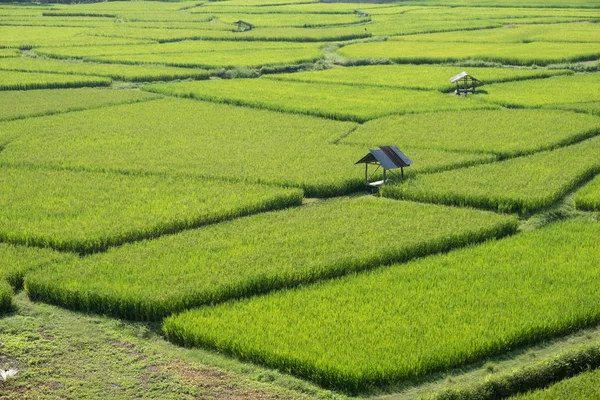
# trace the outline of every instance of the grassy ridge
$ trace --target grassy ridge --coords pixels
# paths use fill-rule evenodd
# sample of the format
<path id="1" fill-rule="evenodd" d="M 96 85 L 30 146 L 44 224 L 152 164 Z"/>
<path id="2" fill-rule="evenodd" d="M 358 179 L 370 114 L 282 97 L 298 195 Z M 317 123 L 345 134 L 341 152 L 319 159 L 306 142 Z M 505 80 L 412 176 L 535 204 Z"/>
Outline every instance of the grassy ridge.
<path id="1" fill-rule="evenodd" d="M 574 198 L 575 207 L 580 210 L 589 211 L 600 211 L 600 176 L 598 176 L 580 190 L 577 193 Z"/>
<path id="2" fill-rule="evenodd" d="M 240 181 L 269 183 L 302 188 L 308 196 L 321 197 L 344 194 L 362 189 L 363 168 L 353 164 L 367 152 L 363 146 L 339 146 L 330 144 L 357 126 L 353 123 L 333 121 L 319 118 L 181 99 L 164 99 L 141 104 L 119 106 L 2 124 L 0 143 L 12 140 L 0 154 L 0 162 L 13 165 L 41 165 L 56 168 L 74 168 L 100 171 L 112 170 L 145 174 L 151 172 L 173 175 L 191 175 L 202 178 L 209 177 Z M 437 170 L 493 160 L 495 156 L 440 151 L 440 150 L 403 149 L 419 163 L 408 170 L 408 174 Z"/>
<path id="3" fill-rule="evenodd" d="M 164 331 L 169 339 L 190 346 L 205 346 L 249 360 L 285 370 L 327 386 L 349 391 L 358 391 L 456 366 L 596 323 L 600 320 L 596 286 L 589 284 L 600 275 L 596 258 L 599 248 L 600 223 L 586 221 L 566 221 L 535 231 L 465 249 L 330 282 L 182 313 L 165 320 Z"/>
<path id="4" fill-rule="evenodd" d="M 461 97 L 446 95 L 440 93 L 376 87 L 358 87 L 338 84 L 324 85 L 303 82 L 279 81 L 268 79 L 246 79 L 244 80 L 230 80 L 160 84 L 146 86 L 142 89 L 157 93 L 224 103 L 278 111 L 306 114 L 333 119 L 361 122 L 391 114 L 398 114 L 424 112 L 434 109 L 439 110 L 459 110 L 488 108 L 485 104 Z"/>
<path id="5" fill-rule="evenodd" d="M 377 65 L 359 67 L 337 68 L 321 71 L 313 71 L 288 74 L 269 75 L 264 77 L 269 79 L 297 81 L 317 83 L 336 83 L 361 86 L 371 86 L 430 90 L 438 90 L 444 92 L 454 91 L 456 86 L 449 83 L 449 79 L 466 67 L 422 65 Z M 572 74 L 572 71 L 564 70 L 540 70 L 508 68 L 481 68 L 469 67 L 467 71 L 485 84 L 531 79 L 544 78 L 556 75 Z M 415 79 L 418 74 L 419 78 Z"/>
<path id="6" fill-rule="evenodd" d="M 586 43 L 560 43 L 542 42 L 506 44 L 486 43 L 454 43 L 450 45 L 444 42 L 392 41 L 353 44 L 342 48 L 337 52 L 344 57 L 361 59 L 368 58 L 375 58 L 386 59 L 401 63 L 425 64 L 430 63 L 452 62 L 471 59 L 497 62 L 505 64 L 522 65 L 544 65 L 567 62 L 597 60 L 600 56 L 600 48 Z"/>
<path id="7" fill-rule="evenodd" d="M 134 103 L 160 98 L 145 92 L 130 90 L 119 90 L 79 88 L 77 89 L 45 89 L 30 91 L 0 91 L 0 121 L 5 120 L 18 119 L 49 114 L 102 107 L 113 104 Z M 0 144 L 9 139 L 10 135 L 1 134 Z"/>
<path id="8" fill-rule="evenodd" d="M 258 212 L 288 207 L 301 204 L 303 195 L 300 190 L 204 180 L 155 176 L 134 176 L 100 173 L 2 168 L 0 176 L 0 207 L 4 210 L 0 216 L 0 239 L 5 242 L 83 253 L 102 251 L 111 246 L 146 238 L 151 238 L 211 223 Z"/>
<path id="9" fill-rule="evenodd" d="M 59 74 L 37 73 L 22 72 L 10 71 L 3 71 L 1 75 L 0 86 L 0 90 L 22 90 L 39 89 L 62 88 L 94 87 L 105 86 L 110 86 L 111 79 L 103 77 L 97 77 L 78 75 L 67 75 Z"/>
<path id="10" fill-rule="evenodd" d="M 594 116 L 560 111 L 540 110 L 479 110 L 470 111 L 433 113 L 386 117 L 365 123 L 340 142 L 359 145 L 372 146 L 388 143 L 395 143 L 409 147 L 423 147 L 454 151 L 481 152 L 494 154 L 504 158 L 559 147 L 600 134 L 600 118 Z"/>
<path id="11" fill-rule="evenodd" d="M 574 145 L 499 162 L 421 176 L 402 184 L 381 187 L 381 194 L 388 197 L 446 204 L 465 205 L 509 212 L 530 213 L 551 205 L 575 187 L 576 185 L 600 171 L 600 159 L 598 155 L 600 148 L 600 137 L 593 138 Z"/>
<path id="12" fill-rule="evenodd" d="M 366 197 L 352 200 L 333 200 L 317 205 L 257 215 L 157 239 L 124 246 L 71 263 L 63 263 L 41 273 L 27 275 L 25 286 L 30 297 L 66 307 L 109 314 L 132 319 L 159 319 L 172 313 L 192 307 L 265 292 L 275 289 L 314 281 L 445 250 L 458 246 L 512 233 L 516 227 L 516 219 L 485 212 Z M 385 230 L 381 229 L 381 220 L 394 220 Z M 389 236 L 396 238 L 392 243 L 388 241 Z"/>
<path id="13" fill-rule="evenodd" d="M 196 79 L 208 79 L 209 75 L 207 71 L 200 70 L 184 69 L 169 67 L 147 66 L 138 66 L 107 64 L 68 62 L 47 59 L 19 57 L 15 58 L 0 59 L 0 70 L 7 70 L 27 72 L 37 72 L 86 75 L 105 76 L 115 80 L 148 82 L 153 81 L 183 79 L 191 78 Z"/>
<path id="14" fill-rule="evenodd" d="M 596 89 L 600 83 L 600 74 L 596 73 L 587 73 L 571 76 L 565 76 L 555 77 L 541 81 L 515 82 L 491 85 L 485 88 L 487 93 L 483 98 L 488 101 L 510 107 L 528 107 L 555 106 L 559 107 L 563 104 L 578 103 L 584 103 L 596 101 L 600 101 L 600 91 Z"/>

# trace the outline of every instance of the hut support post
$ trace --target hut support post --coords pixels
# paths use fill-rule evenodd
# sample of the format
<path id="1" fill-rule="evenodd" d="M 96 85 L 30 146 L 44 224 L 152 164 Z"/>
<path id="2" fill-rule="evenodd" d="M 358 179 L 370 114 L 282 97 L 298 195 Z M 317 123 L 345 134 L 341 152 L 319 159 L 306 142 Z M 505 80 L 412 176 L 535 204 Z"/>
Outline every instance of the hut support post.
<path id="1" fill-rule="evenodd" d="M 404 178 L 404 174 L 403 167 L 401 167 L 401 176 L 403 180 Z"/>
<path id="2" fill-rule="evenodd" d="M 365 163 L 365 183 L 368 183 L 368 163 Z"/>
<path id="3" fill-rule="evenodd" d="M 387 177 L 386 170 L 384 167 L 383 172 L 383 182 L 387 182 Z"/>

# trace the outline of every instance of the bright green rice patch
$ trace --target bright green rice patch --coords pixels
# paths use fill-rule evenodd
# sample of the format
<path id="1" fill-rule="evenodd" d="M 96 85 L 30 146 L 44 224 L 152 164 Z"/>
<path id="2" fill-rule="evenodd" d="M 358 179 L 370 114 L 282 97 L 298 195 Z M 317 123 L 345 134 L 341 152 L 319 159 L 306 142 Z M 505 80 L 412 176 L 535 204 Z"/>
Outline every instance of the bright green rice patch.
<path id="1" fill-rule="evenodd" d="M 49 74 L 50 73 L 35 73 L 12 71 L 3 71 L 0 74 L 0 90 L 21 90 L 42 89 L 67 88 L 109 86 L 112 82 L 110 78 L 79 75 Z"/>
<path id="2" fill-rule="evenodd" d="M 95 46 L 75 47 L 47 47 L 34 50 L 38 54 L 56 58 L 79 58 L 92 61 L 97 60 L 97 56 L 122 56 L 158 54 L 219 52 L 217 53 L 229 52 L 237 52 L 245 50 L 253 50 L 257 51 L 270 50 L 291 50 L 304 51 L 308 49 L 317 49 L 322 46 L 322 43 L 299 43 L 277 42 L 265 42 L 213 41 L 199 41 L 187 40 L 187 41 L 163 43 L 157 43 L 134 45 Z"/>
<path id="3" fill-rule="evenodd" d="M 319 118 L 181 99 L 164 99 L 136 105 L 127 105 L 6 123 L 0 131 L 0 144 L 11 141 L 0 154 L 0 162 L 12 164 L 42 165 L 57 168 L 74 168 L 101 171 L 106 170 L 142 173 L 151 172 L 174 175 L 180 174 L 275 184 L 302 188 L 311 196 L 327 196 L 343 194 L 362 189 L 362 168 L 353 164 L 367 152 L 364 147 L 335 145 L 330 144 L 357 126 L 353 123 L 333 121 Z M 448 152 L 436 150 L 403 149 L 419 163 L 410 168 L 408 174 L 445 169 L 455 166 L 493 160 L 492 156 Z"/>
<path id="4" fill-rule="evenodd" d="M 149 93 L 135 90 L 122 90 L 100 89 L 80 88 L 78 89 L 49 89 L 29 91 L 0 91 L 0 121 L 4 120 L 17 119 L 36 116 L 101 107 L 113 104 L 133 103 L 159 98 Z M 1 134 L 0 145 L 8 139 L 10 135 Z"/>
<path id="5" fill-rule="evenodd" d="M 35 270 L 42 269 L 53 263 L 70 259 L 75 259 L 74 255 L 66 253 L 60 253 L 53 250 L 13 245 L 4 243 L 0 243 L 0 282 L 7 281 L 14 289 L 22 289 L 24 277 L 28 272 Z"/>
<path id="6" fill-rule="evenodd" d="M 487 108 L 484 103 L 461 97 L 439 93 L 377 87 L 363 87 L 338 84 L 324 85 L 313 83 L 282 81 L 267 79 L 240 79 L 238 80 L 218 80 L 202 82 L 189 82 L 144 86 L 145 90 L 157 93 L 252 107 L 277 111 L 307 114 L 326 118 L 362 122 L 387 115 L 423 112 L 434 110 L 459 110 Z"/>
<path id="7" fill-rule="evenodd" d="M 329 28 L 302 28 L 286 27 L 258 28 L 243 32 L 238 32 L 219 30 L 173 29 L 132 28 L 115 26 L 111 28 L 98 28 L 89 30 L 89 34 L 96 35 L 103 37 L 123 38 L 164 42 L 187 39 L 202 40 L 256 41 L 316 42 L 349 40 L 370 37 L 370 33 L 364 31 L 362 26 L 333 27 Z"/>
<path id="8" fill-rule="evenodd" d="M 286 74 L 269 75 L 264 77 L 270 79 L 322 83 L 334 83 L 361 86 L 371 86 L 414 89 L 433 90 L 448 92 L 455 90 L 456 86 L 449 82 L 451 77 L 462 71 L 466 67 L 422 65 L 378 65 L 374 66 L 336 68 L 320 71 L 314 71 Z M 468 73 L 485 83 L 505 82 L 531 79 L 544 78 L 556 75 L 573 74 L 568 70 L 543 70 L 508 68 L 480 68 L 468 67 Z"/>
<path id="9" fill-rule="evenodd" d="M 431 148 L 444 150 L 494 154 L 503 157 L 520 155 L 562 146 L 600 134 L 600 118 L 594 116 L 554 110 L 480 110 L 476 111 L 447 112 L 385 117 L 365 123 L 339 143 L 372 146 L 393 143 L 411 148 Z"/>
<path id="10" fill-rule="evenodd" d="M 392 39 L 394 40 L 409 41 L 444 42 L 459 43 L 463 42 L 476 43 L 480 43 L 484 42 L 504 44 L 509 43 L 548 42 L 553 42 L 596 43 L 600 42 L 600 24 L 596 23 L 571 23 L 567 24 L 546 24 L 524 25 L 511 25 L 494 29 L 463 32 L 451 32 L 421 35 L 414 35 Z M 600 18 L 600 13 L 596 13 L 595 18 Z M 514 23 L 519 23 L 520 19 L 516 19 Z"/>
<path id="11" fill-rule="evenodd" d="M 547 108 L 553 108 L 573 111 L 587 113 L 595 115 L 600 116 L 600 101 L 594 101 L 596 102 L 572 103 L 561 104 L 555 105 L 551 105 Z"/>
<path id="12" fill-rule="evenodd" d="M 578 191 L 574 198 L 574 202 L 577 209 L 588 211 L 600 211 L 600 175 L 593 179 L 593 180 Z"/>
<path id="13" fill-rule="evenodd" d="M 485 100 L 506 106 L 513 107 L 536 107 L 552 105 L 559 105 L 569 103 L 600 101 L 600 73 L 589 73 L 585 74 L 579 74 L 572 76 L 556 77 L 539 81 L 515 82 L 486 86 L 487 95 L 483 97 Z"/>
<path id="14" fill-rule="evenodd" d="M 344 57 L 361 59 L 368 58 L 380 58 L 387 59 L 400 63 L 429 63 L 452 62 L 470 59 L 477 60 L 492 61 L 506 64 L 523 65 L 543 65 L 566 62 L 594 60 L 600 58 L 600 46 L 591 45 L 587 43 L 555 43 L 545 42 L 500 44 L 492 43 L 454 43 L 450 45 L 445 42 L 385 41 L 353 44 L 342 48 L 337 52 Z"/>
<path id="15" fill-rule="evenodd" d="M 282 64 L 297 64 L 305 62 L 312 62 L 324 57 L 321 51 L 316 45 L 311 48 L 299 49 L 276 49 L 254 50 L 243 50 L 227 52 L 211 52 L 189 53 L 157 54 L 129 55 L 105 56 L 96 56 L 94 59 L 101 62 L 114 63 L 137 64 L 162 64 L 176 67 L 197 68 L 232 68 L 240 66 L 253 67 L 257 67 Z"/>
<path id="16" fill-rule="evenodd" d="M 249 360 L 285 370 L 327 386 L 349 391 L 357 391 L 461 365 L 526 344 L 569 332 L 600 321 L 596 281 L 600 273 L 597 256 L 600 251 L 600 223 L 574 220 L 562 222 L 539 230 L 432 257 L 315 285 L 187 312 L 165 320 L 164 331 L 169 339 L 190 346 L 206 346 Z"/>
<path id="17" fill-rule="evenodd" d="M 125 39 L 95 36 L 87 34 L 90 28 L 60 27 L 37 27 L 33 28 L 28 26 L 0 26 L 0 47 L 21 48 L 28 48 L 42 46 L 75 46 L 125 44 L 136 44 L 150 42 L 146 39 Z"/>
<path id="18" fill-rule="evenodd" d="M 30 72 L 37 72 L 70 74 L 104 76 L 115 80 L 148 82 L 149 81 L 166 81 L 170 80 L 191 78 L 196 79 L 208 79 L 209 76 L 208 71 L 168 67 L 150 66 L 137 66 L 113 64 L 105 64 L 74 62 L 68 62 L 38 58 L 20 57 L 18 58 L 12 58 L 0 59 L 0 70 L 6 70 Z"/>
<path id="19" fill-rule="evenodd" d="M 529 213 L 550 206 L 574 188 L 576 185 L 600 171 L 600 136 L 571 146 L 504 161 L 434 174 L 422 175 L 405 183 L 391 186 L 385 186 L 380 190 L 384 196 L 402 199 L 487 208 L 508 212 Z"/>
<path id="20" fill-rule="evenodd" d="M 158 176 L 138 176 L 102 173 L 3 168 L 0 177 L 0 206 L 3 211 L 0 215 L 0 239 L 5 242 L 83 253 L 97 252 L 124 243 L 154 237 L 258 212 L 298 205 L 302 202 L 302 192 L 298 190 L 227 182 Z"/>
<path id="21" fill-rule="evenodd" d="M 506 235 L 516 230 L 516 220 L 511 217 L 480 211 L 396 201 L 370 197 L 354 199 L 337 199 L 310 206 L 257 215 L 157 239 L 124 246 L 71 263 L 64 263 L 42 273 L 34 273 L 27 276 L 25 285 L 30 298 L 72 308 L 110 314 L 133 319 L 157 319 L 188 308 L 269 291 L 279 288 L 313 281 L 437 252 L 488 238 Z M 381 220 L 395 221 L 381 230 Z"/>
<path id="22" fill-rule="evenodd" d="M 516 396 L 509 398 L 512 400 L 551 400 L 578 399 L 595 400 L 600 399 L 600 368 L 582 373 L 572 378 L 561 381 L 545 389 L 541 389 L 536 391 Z"/>
<path id="23" fill-rule="evenodd" d="M 19 51 L 14 49 L 0 49 L 0 58 L 7 58 L 16 57 L 19 55 Z"/>
<path id="24" fill-rule="evenodd" d="M 5 281 L 0 281 L 0 314 L 10 310 L 12 306 L 12 300 L 13 290 L 9 284 Z"/>

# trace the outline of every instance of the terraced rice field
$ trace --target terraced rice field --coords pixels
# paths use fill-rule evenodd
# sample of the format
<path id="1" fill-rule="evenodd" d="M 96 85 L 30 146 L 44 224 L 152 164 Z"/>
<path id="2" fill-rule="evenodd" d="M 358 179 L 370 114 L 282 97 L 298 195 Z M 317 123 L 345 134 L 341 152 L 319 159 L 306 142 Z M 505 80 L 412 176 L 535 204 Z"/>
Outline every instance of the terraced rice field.
<path id="1" fill-rule="evenodd" d="M 465 210 L 382 199 L 363 198 L 350 200 L 332 200 L 320 205 L 264 214 L 131 245 L 69 263 L 60 264 L 27 276 L 25 285 L 30 297 L 72 308 L 110 314 L 122 317 L 147 320 L 157 319 L 190 307 L 218 302 L 367 269 L 383 264 L 404 260 L 511 233 L 517 228 L 515 218 L 474 210 Z M 380 218 L 391 218 L 398 221 L 388 232 L 376 234 Z M 390 246 L 384 240 L 388 235 L 399 236 L 407 230 L 415 233 Z M 365 238 L 364 231 L 372 233 Z"/>
<path id="2" fill-rule="evenodd" d="M 584 142 L 550 151 L 540 152 L 532 155 L 515 158 L 499 162 L 421 176 L 403 183 L 385 186 L 382 190 L 382 195 L 393 198 L 494 209 L 504 212 L 530 213 L 550 206 L 582 182 L 600 172 L 600 160 L 598 156 L 600 137 L 595 137 Z"/>
<path id="3" fill-rule="evenodd" d="M 600 222 L 600 6 L 591 0 L 423 0 L 345 3 L 310 0 L 229 0 L 225 1 L 119 1 L 84 3 L 0 3 L 0 372 L 19 370 L 0 382 L 1 399 L 111 398 L 186 399 L 204 398 L 317 399 L 381 398 L 404 399 L 596 398 L 596 370 L 600 363 L 600 310 L 597 305 Z M 377 165 L 356 164 L 378 146 L 397 146 L 413 163 L 401 171 L 383 160 Z M 457 96 L 451 78 L 464 71 L 479 80 L 475 92 Z"/>
<path id="4" fill-rule="evenodd" d="M 433 109 L 442 110 L 462 110 L 488 108 L 495 108 L 493 105 L 439 93 L 406 90 L 381 87 L 359 87 L 340 84 L 323 86 L 319 84 L 287 81 L 282 82 L 265 79 L 251 79 L 247 80 L 238 80 L 158 84 L 146 86 L 144 90 L 162 94 L 257 108 L 278 111 L 305 114 L 340 120 L 361 122 L 391 114 L 401 114 L 423 112 Z"/>
<path id="5" fill-rule="evenodd" d="M 369 385 L 380 385 L 398 379 L 419 376 L 429 371 L 442 370 L 491 353 L 497 353 L 525 343 L 576 329 L 600 318 L 600 311 L 593 300 L 596 290 L 585 283 L 598 275 L 596 259 L 600 226 L 597 222 L 568 221 L 529 233 L 400 265 L 396 265 L 365 274 L 294 290 L 290 290 L 219 306 L 190 311 L 167 319 L 164 330 L 169 338 L 187 345 L 208 346 L 243 358 L 287 369 L 326 385 L 355 391 Z"/>

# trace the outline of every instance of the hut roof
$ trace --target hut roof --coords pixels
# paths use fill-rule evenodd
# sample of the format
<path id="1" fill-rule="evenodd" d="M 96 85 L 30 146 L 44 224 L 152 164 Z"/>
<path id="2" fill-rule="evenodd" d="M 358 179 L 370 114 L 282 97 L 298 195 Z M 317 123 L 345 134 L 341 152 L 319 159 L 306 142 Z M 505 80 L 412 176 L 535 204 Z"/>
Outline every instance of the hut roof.
<path id="1" fill-rule="evenodd" d="M 395 146 L 380 146 L 379 149 L 371 149 L 368 154 L 355 163 L 356 164 L 378 162 L 383 168 L 387 170 L 411 166 L 413 162 Z"/>
<path id="2" fill-rule="evenodd" d="M 479 80 L 470 75 L 466 72 L 465 73 L 464 71 L 459 74 L 451 78 L 450 81 L 451 83 L 455 83 L 460 80 L 466 77 L 468 77 L 474 80 L 475 81 L 480 82 Z"/>

